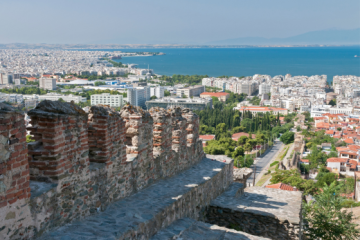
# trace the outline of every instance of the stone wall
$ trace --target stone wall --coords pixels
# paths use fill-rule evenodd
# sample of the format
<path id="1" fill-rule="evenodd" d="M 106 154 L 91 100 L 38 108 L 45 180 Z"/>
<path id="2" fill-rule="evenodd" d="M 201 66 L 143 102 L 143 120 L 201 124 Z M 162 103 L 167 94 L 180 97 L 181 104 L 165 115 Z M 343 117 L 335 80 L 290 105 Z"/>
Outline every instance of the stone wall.
<path id="1" fill-rule="evenodd" d="M 265 237 L 272 239 L 282 239 L 286 240 L 301 239 L 302 229 L 301 223 L 302 219 L 302 192 L 296 191 L 286 191 L 282 190 L 256 187 L 247 188 L 243 190 L 239 187 L 239 183 L 234 183 L 226 192 L 217 198 L 211 203 L 206 216 L 206 222 L 246 232 L 255 235 Z M 236 196 L 241 192 L 241 196 Z"/>
<path id="2" fill-rule="evenodd" d="M 30 193 L 29 182 L 30 178 L 29 173 L 29 166 L 27 158 L 28 151 L 26 141 L 26 132 L 24 120 L 24 115 L 7 105 L 0 103 L 0 239 L 15 238 L 21 238 L 28 233 L 28 228 L 31 228 L 31 216 L 29 207 L 27 204 L 30 198 Z"/>
<path id="3" fill-rule="evenodd" d="M 163 178 L 171 177 L 197 163 L 204 157 L 201 142 L 198 138 L 199 119 L 191 110 L 176 108 L 168 110 L 160 109 L 152 109 L 148 112 L 136 107 L 125 106 L 119 114 L 104 106 L 93 106 L 88 115 L 74 104 L 48 101 L 44 101 L 28 113 L 31 118 L 32 127 L 28 129 L 34 137 L 35 141 L 26 147 L 24 116 L 5 105 L 0 105 L 0 150 L 4 153 L 1 158 L 0 193 L 0 210 L 1 214 L 0 233 L 1 239 L 31 238 L 51 229 L 58 227 L 77 219 L 81 219 L 94 213 L 104 211 L 110 203 L 131 195 Z M 15 208 L 14 213 L 9 210 Z M 25 158 L 28 151 L 28 159 Z M 29 192 L 31 187 L 31 199 Z"/>

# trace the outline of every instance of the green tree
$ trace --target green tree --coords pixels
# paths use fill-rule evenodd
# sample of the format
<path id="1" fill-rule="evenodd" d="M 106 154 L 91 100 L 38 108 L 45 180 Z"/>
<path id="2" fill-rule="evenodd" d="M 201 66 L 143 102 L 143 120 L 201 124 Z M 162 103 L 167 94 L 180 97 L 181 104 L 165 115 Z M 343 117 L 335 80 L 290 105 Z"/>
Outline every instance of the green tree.
<path id="1" fill-rule="evenodd" d="M 304 191 L 304 195 L 311 194 L 316 194 L 318 190 L 313 180 L 307 180 L 303 179 L 298 171 L 298 169 L 286 170 L 282 170 L 276 169 L 276 171 L 270 175 L 272 175 L 271 181 L 270 179 L 271 184 L 281 183 L 280 182 L 291 185 L 291 186 L 295 187 L 301 191 Z"/>
<path id="2" fill-rule="evenodd" d="M 217 97 L 213 96 L 211 96 L 213 104 L 216 102 L 219 102 L 219 99 Z"/>
<path id="3" fill-rule="evenodd" d="M 158 98 L 154 95 L 155 96 L 151 96 L 150 99 L 151 100 L 157 99 Z"/>
<path id="4" fill-rule="evenodd" d="M 244 149 L 241 147 L 237 147 L 233 153 L 232 154 L 232 158 L 235 159 L 240 156 L 244 156 Z"/>
<path id="5" fill-rule="evenodd" d="M 61 102 L 66 102 L 61 98 L 59 98 L 58 101 Z"/>
<path id="6" fill-rule="evenodd" d="M 233 127 L 232 131 L 231 132 L 232 134 L 242 132 L 244 132 L 245 128 L 240 126 L 236 127 Z"/>
<path id="7" fill-rule="evenodd" d="M 251 131 L 251 126 L 253 121 L 249 118 L 246 118 L 242 120 L 240 124 L 241 126 L 245 127 L 246 131 L 247 132 Z"/>
<path id="8" fill-rule="evenodd" d="M 248 152 L 251 152 L 253 148 L 253 146 L 248 142 L 244 145 L 244 149 Z"/>
<path id="9" fill-rule="evenodd" d="M 247 142 L 249 138 L 246 136 L 241 136 L 238 140 L 238 144 L 243 145 L 247 143 L 245 142 Z"/>
<path id="10" fill-rule="evenodd" d="M 294 140 L 294 132 L 288 132 L 284 133 L 280 138 L 280 142 L 281 140 L 284 144 L 288 144 L 293 142 Z"/>
<path id="11" fill-rule="evenodd" d="M 164 96 L 166 97 L 171 95 L 171 93 L 167 90 L 164 91 Z"/>
<path id="12" fill-rule="evenodd" d="M 329 185 L 324 184 L 323 190 L 320 194 L 314 195 L 315 201 L 305 204 L 303 214 L 305 235 L 310 239 L 342 240 L 343 239 L 358 239 L 360 236 L 359 230 L 355 228 L 357 225 L 352 223 L 353 216 L 352 212 L 348 212 L 342 209 L 342 205 L 345 199 L 339 196 L 339 185 L 338 187 L 335 182 Z"/>
<path id="13" fill-rule="evenodd" d="M 318 177 L 316 179 L 318 180 L 316 184 L 320 189 L 325 183 L 328 186 L 332 184 L 332 183 L 337 181 L 337 175 L 334 173 L 328 172 L 320 175 L 322 176 L 320 177 L 316 176 Z"/>
<path id="14" fill-rule="evenodd" d="M 332 99 L 329 103 L 329 105 L 334 106 L 336 106 L 336 99 Z"/>
<path id="15" fill-rule="evenodd" d="M 106 85 L 106 83 L 101 81 L 96 81 L 94 84 L 95 86 Z"/>

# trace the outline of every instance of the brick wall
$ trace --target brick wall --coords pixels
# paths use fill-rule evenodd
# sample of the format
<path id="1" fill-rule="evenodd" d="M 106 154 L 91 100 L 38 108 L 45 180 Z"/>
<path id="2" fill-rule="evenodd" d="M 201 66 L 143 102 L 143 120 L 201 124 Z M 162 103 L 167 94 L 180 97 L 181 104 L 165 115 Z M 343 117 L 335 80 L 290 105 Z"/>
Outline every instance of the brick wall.
<path id="1" fill-rule="evenodd" d="M 16 111 L 12 108 L 0 102 L 0 239 L 6 239 L 7 235 L 20 238 L 27 230 L 30 213 L 29 209 L 25 206 L 30 197 L 30 191 L 29 182 L 30 178 L 27 157 L 26 131 L 24 121 L 24 115 Z M 16 230 L 9 233 L 7 229 L 11 229 Z"/>
<path id="2" fill-rule="evenodd" d="M 137 192 L 162 178 L 172 176 L 198 162 L 203 158 L 202 143 L 198 138 L 198 117 L 190 111 L 183 111 L 179 108 L 167 110 L 161 109 L 153 109 L 149 112 L 129 105 L 124 107 L 120 113 L 103 106 L 93 106 L 88 114 L 74 104 L 49 101 L 43 101 L 34 109 L 28 112 L 32 126 L 27 128 L 36 141 L 28 144 L 28 151 L 25 136 L 24 115 L 11 111 L 0 111 L 1 130 L 0 149 L 7 158 L 1 162 L 0 189 L 1 217 L 11 213 L 6 223 L 0 224 L 0 234 L 7 232 L 2 239 L 11 239 L 21 234 L 25 237 L 39 236 L 45 231 L 58 227 L 77 219 L 81 219 L 94 213 L 105 210 L 109 204 Z M 23 212 L 26 213 L 26 222 L 20 221 L 21 227 L 15 228 L 17 217 L 13 218 L 13 213 L 8 209 L 9 201 L 14 201 L 22 199 Z M 2 180 L 6 174 L 5 169 L 17 180 L 5 183 L 16 187 L 1 194 L 3 187 Z M 34 193 L 30 200 L 29 178 Z M 6 136 L 10 136 L 10 146 L 2 143 L 9 140 Z M 9 149 L 13 149 L 8 155 Z"/>
<path id="3" fill-rule="evenodd" d="M 36 141 L 29 145 L 29 155 L 30 175 L 32 180 L 55 182 L 69 175 L 77 173 L 86 172 L 89 164 L 88 153 L 89 149 L 88 144 L 87 121 L 87 116 L 82 109 L 68 103 L 61 104 L 60 102 L 44 101 L 37 109 L 31 110 L 28 114 L 31 118 L 32 127 L 28 129 L 34 137 Z M 63 112 L 59 111 L 61 107 L 65 108 Z"/>

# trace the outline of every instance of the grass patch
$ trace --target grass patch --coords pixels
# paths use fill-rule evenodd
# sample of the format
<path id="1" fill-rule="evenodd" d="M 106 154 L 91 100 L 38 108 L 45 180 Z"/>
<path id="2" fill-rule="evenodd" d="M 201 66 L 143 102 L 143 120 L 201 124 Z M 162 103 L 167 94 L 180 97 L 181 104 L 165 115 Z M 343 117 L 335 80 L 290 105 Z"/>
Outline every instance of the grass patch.
<path id="1" fill-rule="evenodd" d="M 274 171 L 278 168 L 279 164 L 277 164 L 269 168 L 269 170 Z"/>
<path id="2" fill-rule="evenodd" d="M 265 185 L 265 182 L 269 180 L 271 177 L 271 175 L 269 174 L 265 175 L 263 175 L 259 181 L 255 184 L 255 186 L 259 186 L 261 187 L 264 183 Z"/>
<path id="3" fill-rule="evenodd" d="M 279 163 L 279 161 L 275 161 L 271 163 L 270 166 L 270 167 L 274 166 Z"/>

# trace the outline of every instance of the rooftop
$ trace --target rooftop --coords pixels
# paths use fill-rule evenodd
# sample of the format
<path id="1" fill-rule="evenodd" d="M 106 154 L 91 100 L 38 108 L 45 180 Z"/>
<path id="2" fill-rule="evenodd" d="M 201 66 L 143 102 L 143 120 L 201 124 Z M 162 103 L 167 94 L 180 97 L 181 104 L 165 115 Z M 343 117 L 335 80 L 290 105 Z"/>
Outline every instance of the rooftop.
<path id="1" fill-rule="evenodd" d="M 282 190 L 291 191 L 297 191 L 296 188 L 293 187 L 289 185 L 282 183 L 276 183 L 278 184 L 267 185 L 266 188 L 278 189 Z"/>
<path id="2" fill-rule="evenodd" d="M 199 95 L 201 96 L 207 96 L 205 95 L 217 97 L 228 96 L 229 94 L 230 93 L 222 92 L 204 92 Z"/>

